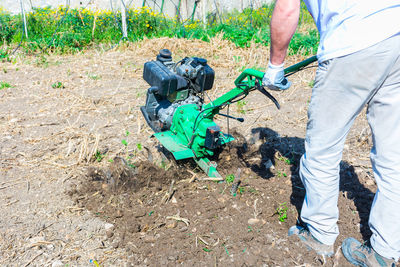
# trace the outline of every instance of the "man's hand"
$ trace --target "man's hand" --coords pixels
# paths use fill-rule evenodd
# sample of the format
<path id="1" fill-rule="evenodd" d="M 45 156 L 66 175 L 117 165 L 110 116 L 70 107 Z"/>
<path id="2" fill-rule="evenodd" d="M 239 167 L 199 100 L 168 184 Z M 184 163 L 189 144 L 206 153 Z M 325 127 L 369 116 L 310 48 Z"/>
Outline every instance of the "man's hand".
<path id="1" fill-rule="evenodd" d="M 284 67 L 283 69 L 284 64 L 278 65 L 274 65 L 270 62 L 269 62 L 267 71 L 266 71 L 262 81 L 263 86 L 265 86 L 272 90 L 276 90 L 277 91 L 282 90 L 286 90 L 291 86 L 291 82 L 288 81 L 284 75 Z"/>

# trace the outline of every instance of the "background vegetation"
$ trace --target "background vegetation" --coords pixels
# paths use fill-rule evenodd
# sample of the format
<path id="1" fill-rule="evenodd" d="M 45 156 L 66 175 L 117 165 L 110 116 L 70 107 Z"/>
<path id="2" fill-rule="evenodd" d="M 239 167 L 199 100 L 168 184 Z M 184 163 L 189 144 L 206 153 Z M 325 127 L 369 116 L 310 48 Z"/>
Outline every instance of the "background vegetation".
<path id="1" fill-rule="evenodd" d="M 28 39 L 24 35 L 22 15 L 13 15 L 0 8 L 0 58 L 6 58 L 17 46 L 25 52 L 30 53 L 41 51 L 63 53 L 71 53 L 100 44 L 116 45 L 122 40 L 121 13 L 109 11 L 94 11 L 87 9 L 72 9 L 62 6 L 57 8 L 37 8 L 26 15 L 27 23 Z M 209 41 L 211 37 L 220 34 L 240 47 L 247 47 L 253 42 L 269 45 L 269 26 L 273 8 L 273 4 L 256 9 L 248 8 L 241 12 L 237 11 L 221 14 L 208 14 L 206 22 L 193 19 L 183 20 L 178 17 L 173 18 L 161 13 L 156 12 L 147 7 L 129 9 L 126 15 L 128 35 L 127 40 L 132 42 L 146 38 L 166 37 L 193 38 Z M 306 8 L 302 6 L 299 22 L 300 26 L 290 45 L 290 53 L 294 54 L 299 53 L 307 55 L 316 53 L 319 39 L 318 33 Z"/>

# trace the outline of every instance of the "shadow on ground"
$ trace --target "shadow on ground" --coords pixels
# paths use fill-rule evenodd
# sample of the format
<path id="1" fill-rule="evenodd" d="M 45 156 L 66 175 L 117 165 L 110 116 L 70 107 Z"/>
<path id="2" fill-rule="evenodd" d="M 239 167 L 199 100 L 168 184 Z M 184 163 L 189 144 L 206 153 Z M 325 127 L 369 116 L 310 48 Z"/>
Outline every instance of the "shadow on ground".
<path id="1" fill-rule="evenodd" d="M 252 164 L 248 162 L 246 166 L 250 168 L 261 177 L 268 179 L 277 175 L 270 170 L 265 168 L 266 164 L 270 160 L 273 166 L 278 164 L 276 155 L 281 155 L 284 160 L 289 160 L 291 165 L 290 169 L 291 173 L 292 187 L 291 203 L 295 206 L 300 215 L 302 205 L 305 195 L 305 190 L 299 176 L 299 165 L 300 159 L 304 152 L 304 139 L 296 137 L 282 137 L 276 132 L 268 128 L 263 128 L 259 127 L 252 130 L 253 137 L 248 141 L 251 143 L 262 142 L 258 151 L 261 155 L 262 160 L 260 164 Z M 374 195 L 372 191 L 363 185 L 357 175 L 353 166 L 343 160 L 340 164 L 340 192 L 353 201 L 360 218 L 360 230 L 364 240 L 369 240 L 371 233 L 370 229 L 368 225 L 369 214 Z M 339 205 L 339 211 L 345 208 Z M 242 156 L 239 152 L 238 157 Z"/>

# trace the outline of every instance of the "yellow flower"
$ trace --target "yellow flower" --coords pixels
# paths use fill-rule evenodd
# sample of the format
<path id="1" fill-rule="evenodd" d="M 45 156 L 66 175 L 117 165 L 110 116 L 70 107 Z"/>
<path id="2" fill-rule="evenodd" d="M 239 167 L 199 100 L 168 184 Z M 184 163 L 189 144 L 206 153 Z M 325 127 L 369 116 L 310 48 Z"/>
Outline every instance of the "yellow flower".
<path id="1" fill-rule="evenodd" d="M 148 24 L 146 24 L 146 27 L 150 27 L 150 25 Z"/>

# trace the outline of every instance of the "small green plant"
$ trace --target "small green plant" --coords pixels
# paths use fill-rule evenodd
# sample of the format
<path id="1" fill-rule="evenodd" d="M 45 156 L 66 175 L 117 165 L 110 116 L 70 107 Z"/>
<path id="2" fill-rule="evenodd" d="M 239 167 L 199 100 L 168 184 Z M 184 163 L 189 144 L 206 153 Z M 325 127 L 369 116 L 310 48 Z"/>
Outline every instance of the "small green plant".
<path id="1" fill-rule="evenodd" d="M 167 161 L 166 163 L 163 159 L 160 163 L 160 167 L 165 170 L 167 170 L 168 166 Z"/>
<path id="2" fill-rule="evenodd" d="M 10 55 L 8 51 L 9 50 L 4 50 L 0 49 L 0 61 L 1 61 L 5 62 L 4 61 L 8 62 L 12 61 L 10 59 Z M 0 28 L 1 30 L 1 26 Z"/>
<path id="3" fill-rule="evenodd" d="M 105 156 L 105 154 L 103 154 L 98 150 L 97 150 L 94 156 L 94 157 L 97 162 L 101 162 L 102 160 Z"/>
<path id="4" fill-rule="evenodd" d="M 287 218 L 287 211 L 288 209 L 287 204 L 288 203 L 284 202 L 280 204 L 279 204 L 278 208 L 276 210 L 276 214 L 278 214 L 279 218 L 278 216 L 279 221 L 284 222 Z"/>
<path id="5" fill-rule="evenodd" d="M 137 146 L 136 144 L 138 151 L 141 151 L 143 148 L 141 143 L 137 143 Z"/>
<path id="6" fill-rule="evenodd" d="M 226 176 L 225 181 L 228 183 L 233 183 L 235 179 L 235 176 L 232 174 L 230 174 Z"/>
<path id="7" fill-rule="evenodd" d="M 245 191 L 245 187 L 241 186 L 238 187 L 238 192 L 239 194 L 243 194 Z"/>
<path id="8" fill-rule="evenodd" d="M 129 159 L 127 162 L 127 165 L 131 168 L 135 169 L 136 167 Z"/>
<path id="9" fill-rule="evenodd" d="M 277 171 L 277 176 L 280 177 L 287 177 L 287 174 L 286 173 L 282 171 L 281 173 L 281 171 Z"/>
<path id="10" fill-rule="evenodd" d="M 235 63 L 239 63 L 241 61 L 241 57 L 239 56 L 233 56 L 234 61 Z"/>
<path id="11" fill-rule="evenodd" d="M 56 82 L 51 85 L 53 89 L 54 87 L 54 89 L 57 88 L 65 88 L 65 87 L 62 82 L 58 81 Z"/>
<path id="12" fill-rule="evenodd" d="M 237 111 L 241 114 L 245 114 L 246 112 L 247 111 L 243 108 L 246 106 L 247 102 L 243 100 L 239 100 L 237 103 Z"/>
<path id="13" fill-rule="evenodd" d="M 315 80 L 313 80 L 308 83 L 309 87 L 313 88 L 315 84 Z"/>
<path id="14" fill-rule="evenodd" d="M 94 73 L 89 73 L 87 74 L 89 78 L 93 80 L 97 80 L 101 79 L 101 76 Z"/>
<path id="15" fill-rule="evenodd" d="M 12 88 L 13 87 L 10 83 L 2 81 L 0 81 L 0 90 L 3 89 Z"/>
<path id="16" fill-rule="evenodd" d="M 249 193 L 257 193 L 258 191 L 254 188 L 250 187 L 248 190 Z"/>
<path id="17" fill-rule="evenodd" d="M 282 161 L 289 165 L 291 165 L 295 162 L 294 161 L 293 159 L 290 159 L 286 157 L 282 156 L 278 156 L 278 158 L 277 156 L 278 160 Z"/>
<path id="18" fill-rule="evenodd" d="M 132 159 L 136 156 L 137 152 L 136 150 L 130 154 L 126 156 L 127 165 L 131 168 L 137 168 L 131 160 Z M 127 155 L 128 153 L 128 141 L 126 139 L 122 139 L 121 142 L 121 144 L 125 147 L 125 151 Z M 129 131 L 126 131 L 125 134 L 126 137 L 130 134 Z"/>
<path id="19" fill-rule="evenodd" d="M 49 65 L 49 63 L 46 57 L 42 55 L 35 60 L 35 65 L 39 67 L 47 68 Z"/>

